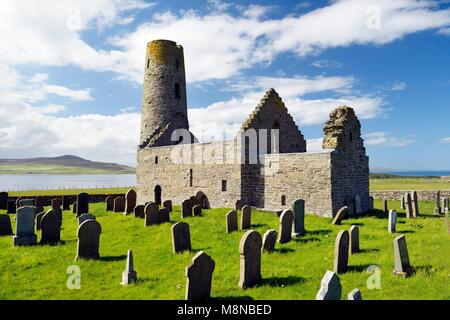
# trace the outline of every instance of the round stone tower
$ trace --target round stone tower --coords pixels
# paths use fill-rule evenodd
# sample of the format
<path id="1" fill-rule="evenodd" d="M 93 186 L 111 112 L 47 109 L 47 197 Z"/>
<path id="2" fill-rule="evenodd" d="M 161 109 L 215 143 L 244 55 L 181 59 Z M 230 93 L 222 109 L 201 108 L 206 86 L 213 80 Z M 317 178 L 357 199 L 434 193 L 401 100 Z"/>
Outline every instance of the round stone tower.
<path id="1" fill-rule="evenodd" d="M 177 129 L 185 129 L 189 130 L 189 126 L 187 114 L 186 84 L 183 47 L 172 41 L 166 40 L 157 40 L 150 42 L 147 46 L 143 92 L 140 145 L 141 148 L 177 144 L 179 141 L 171 141 L 172 132 Z"/>

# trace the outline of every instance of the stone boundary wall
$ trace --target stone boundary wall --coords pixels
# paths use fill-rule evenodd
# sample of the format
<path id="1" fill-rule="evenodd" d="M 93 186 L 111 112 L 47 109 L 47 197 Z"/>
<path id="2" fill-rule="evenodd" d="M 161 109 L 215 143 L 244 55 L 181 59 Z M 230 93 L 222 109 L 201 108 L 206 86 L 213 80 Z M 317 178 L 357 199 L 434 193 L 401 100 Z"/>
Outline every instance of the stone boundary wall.
<path id="1" fill-rule="evenodd" d="M 415 191 L 413 190 L 382 190 L 378 191 L 371 191 L 370 194 L 373 198 L 377 199 L 396 200 L 400 200 L 405 193 Z M 418 194 L 419 200 L 426 201 L 435 201 L 436 197 L 437 190 L 416 190 Z M 450 190 L 440 190 L 441 197 L 450 197 Z"/>
<path id="2" fill-rule="evenodd" d="M 109 196 L 117 197 L 120 196 L 125 197 L 125 194 L 89 194 L 89 202 L 92 203 L 96 203 L 105 202 L 106 198 Z M 61 199 L 62 200 L 63 195 L 47 195 L 43 196 L 20 196 L 24 199 L 34 199 L 37 197 L 42 197 L 46 207 L 51 205 L 51 200 L 57 198 Z M 77 197 L 77 195 L 69 195 L 69 202 L 71 205 L 76 201 Z M 16 201 L 19 197 L 17 196 L 10 196 L 9 195 L 8 200 L 12 200 Z"/>

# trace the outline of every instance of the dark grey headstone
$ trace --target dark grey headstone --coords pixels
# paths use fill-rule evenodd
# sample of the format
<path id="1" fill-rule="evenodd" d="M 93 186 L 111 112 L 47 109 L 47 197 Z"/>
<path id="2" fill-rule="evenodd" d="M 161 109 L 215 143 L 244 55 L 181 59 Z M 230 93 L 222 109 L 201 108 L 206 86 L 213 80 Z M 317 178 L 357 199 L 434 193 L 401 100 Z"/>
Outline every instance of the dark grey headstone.
<path id="1" fill-rule="evenodd" d="M 362 296 L 360 290 L 358 289 L 354 289 L 353 291 L 348 294 L 347 299 L 348 300 L 362 300 Z"/>
<path id="2" fill-rule="evenodd" d="M 7 192 L 0 192 L 0 210 L 7 210 L 8 208 L 8 196 L 9 196 Z"/>
<path id="3" fill-rule="evenodd" d="M 35 245 L 37 241 L 37 238 L 34 232 L 35 230 L 35 222 L 36 208 L 33 206 L 25 206 L 17 209 L 16 218 L 16 234 L 13 238 L 13 246 L 26 246 Z"/>
<path id="4" fill-rule="evenodd" d="M 304 225 L 305 209 L 305 201 L 301 199 L 298 199 L 294 202 L 293 207 L 294 219 L 293 228 L 292 232 L 294 236 L 299 236 L 297 235 L 303 236 L 306 232 Z"/>
<path id="5" fill-rule="evenodd" d="M 121 196 L 119 196 L 114 199 L 114 207 L 113 212 L 118 213 L 123 213 L 125 210 L 125 198 Z"/>
<path id="6" fill-rule="evenodd" d="M 44 211 L 45 202 L 45 198 L 41 196 L 36 196 L 34 200 L 34 206 L 36 207 L 36 211 L 39 212 L 40 212 Z"/>
<path id="7" fill-rule="evenodd" d="M 170 222 L 170 214 L 169 210 L 165 208 L 161 208 L 159 211 L 159 223 L 163 223 Z"/>
<path id="8" fill-rule="evenodd" d="M 388 200 L 386 199 L 383 200 L 383 205 L 384 209 L 383 209 L 386 214 L 388 214 L 389 210 L 388 205 Z"/>
<path id="9" fill-rule="evenodd" d="M 238 230 L 238 221 L 237 212 L 233 210 L 226 214 L 226 231 L 228 234 L 230 233 Z"/>
<path id="10" fill-rule="evenodd" d="M 406 215 L 406 218 L 409 219 L 414 217 L 413 214 L 413 207 L 412 198 L 410 193 L 406 193 L 405 196 Z"/>
<path id="11" fill-rule="evenodd" d="M 122 280 L 121 284 L 124 285 L 135 284 L 137 281 L 137 274 L 135 270 L 134 269 L 133 254 L 131 250 L 128 250 L 127 255 L 126 269 L 125 270 L 122 274 Z"/>
<path id="12" fill-rule="evenodd" d="M 401 235 L 394 240 L 394 269 L 393 274 L 398 275 L 403 277 L 407 277 L 411 275 L 414 271 L 413 267 L 410 264 L 408 251 L 406 243 L 406 239 L 405 235 Z"/>
<path id="13" fill-rule="evenodd" d="M 197 205 L 193 207 L 192 212 L 193 210 L 193 215 L 196 216 L 201 216 L 202 214 L 202 210 L 201 206 Z"/>
<path id="14" fill-rule="evenodd" d="M 78 228 L 77 234 L 78 238 L 77 253 L 76 260 L 81 259 L 100 259 L 99 248 L 101 229 L 101 225 L 95 220 L 85 220 Z"/>
<path id="15" fill-rule="evenodd" d="M 19 202 L 19 206 L 21 207 L 30 206 L 34 206 L 35 202 L 35 200 L 33 199 L 21 199 Z"/>
<path id="16" fill-rule="evenodd" d="M 235 203 L 235 210 L 238 211 L 242 210 L 243 204 L 241 200 L 237 200 Z"/>
<path id="17" fill-rule="evenodd" d="M 0 214 L 0 236 L 8 236 L 13 235 L 12 227 L 11 222 L 9 215 L 5 214 Z"/>
<path id="18" fill-rule="evenodd" d="M 127 215 L 133 212 L 134 209 L 136 205 L 136 200 L 137 196 L 136 192 L 132 189 L 131 189 L 126 193 L 125 200 L 125 210 L 124 214 Z"/>
<path id="19" fill-rule="evenodd" d="M 169 212 L 172 212 L 173 211 L 173 207 L 172 202 L 171 200 L 167 200 L 163 202 L 163 207 L 169 210 Z"/>
<path id="20" fill-rule="evenodd" d="M 186 267 L 186 283 L 185 300 L 202 300 L 210 298 L 211 291 L 212 275 L 214 271 L 215 267 L 215 263 L 213 259 L 208 255 L 202 251 L 201 251 L 193 257 L 191 264 Z"/>
<path id="21" fill-rule="evenodd" d="M 68 196 L 63 196 L 62 199 L 62 206 L 63 211 L 69 211 L 70 209 L 70 197 Z"/>
<path id="22" fill-rule="evenodd" d="M 391 233 L 396 233 L 397 215 L 397 214 L 396 210 L 390 210 L 388 218 L 388 232 Z"/>
<path id="23" fill-rule="evenodd" d="M 405 210 L 406 208 L 406 199 L 404 194 L 401 198 L 401 209 Z"/>
<path id="24" fill-rule="evenodd" d="M 353 225 L 352 225 L 349 230 L 349 237 L 350 241 L 349 248 L 349 255 L 357 253 L 360 251 L 359 240 L 359 229 L 357 226 Z"/>
<path id="25" fill-rule="evenodd" d="M 113 211 L 114 207 L 114 197 L 112 196 L 107 196 L 106 201 L 105 199 L 106 205 L 106 211 Z"/>
<path id="26" fill-rule="evenodd" d="M 277 231 L 274 229 L 270 230 L 269 230 L 264 234 L 262 242 L 262 252 L 272 252 L 276 249 L 275 248 L 277 237 Z"/>
<path id="27" fill-rule="evenodd" d="M 434 214 L 439 215 L 442 213 L 441 202 L 441 196 L 440 191 L 437 191 L 436 194 L 435 203 L 436 203 L 434 211 Z"/>
<path id="28" fill-rule="evenodd" d="M 244 289 L 252 287 L 258 284 L 261 280 L 261 258 L 262 240 L 261 236 L 258 232 L 253 230 L 250 230 L 245 233 L 241 239 L 239 247 L 240 257 L 240 275 L 239 286 Z"/>
<path id="29" fill-rule="evenodd" d="M 332 224 L 336 225 L 340 225 L 343 220 L 348 216 L 348 207 L 344 207 L 340 209 L 335 216 L 332 222 Z"/>
<path id="30" fill-rule="evenodd" d="M 159 207 L 158 204 L 151 202 L 146 205 L 144 209 L 145 215 L 145 227 L 158 224 L 160 223 L 159 211 Z"/>
<path id="31" fill-rule="evenodd" d="M 420 215 L 419 204 L 418 193 L 415 191 L 414 190 L 412 197 L 412 207 L 413 211 L 412 212 L 414 218 L 416 218 Z"/>
<path id="32" fill-rule="evenodd" d="M 279 219 L 280 224 L 279 225 L 279 237 L 278 242 L 281 243 L 286 243 L 291 241 L 292 237 L 292 228 L 294 217 L 293 212 L 290 210 L 284 210 Z"/>
<path id="33" fill-rule="evenodd" d="M 145 218 L 145 214 L 144 209 L 145 209 L 144 205 L 137 205 L 134 209 L 135 218 Z"/>
<path id="34" fill-rule="evenodd" d="M 76 210 L 77 216 L 79 216 L 84 213 L 89 213 L 89 195 L 86 193 L 79 193 L 77 197 L 77 212 Z"/>
<path id="35" fill-rule="evenodd" d="M 251 226 L 251 212 L 252 210 L 250 206 L 246 205 L 242 207 L 241 218 L 241 228 L 242 230 L 249 229 Z"/>
<path id="36" fill-rule="evenodd" d="M 190 251 L 191 249 L 191 243 L 189 226 L 187 223 L 183 222 L 178 222 L 172 226 L 172 237 L 173 249 L 174 253 L 176 253 L 186 251 Z"/>
<path id="37" fill-rule="evenodd" d="M 341 286 L 339 277 L 335 272 L 327 271 L 322 280 L 320 289 L 316 296 L 316 300 L 341 300 L 342 290 L 342 286 Z"/>
<path id="38" fill-rule="evenodd" d="M 96 217 L 94 215 L 87 213 L 83 214 L 78 217 L 78 226 L 80 226 L 84 221 L 89 220 L 96 220 Z"/>
<path id="39" fill-rule="evenodd" d="M 16 201 L 12 200 L 9 200 L 7 204 L 7 213 L 11 214 L 15 214 L 16 212 Z"/>
<path id="40" fill-rule="evenodd" d="M 51 200 L 51 205 L 52 209 L 61 209 L 61 199 L 57 198 L 55 198 Z"/>
<path id="41" fill-rule="evenodd" d="M 60 234 L 61 220 L 56 211 L 52 209 L 52 210 L 47 211 L 44 215 L 41 220 L 41 244 L 52 244 L 57 243 L 60 239 Z"/>
<path id="42" fill-rule="evenodd" d="M 336 238 L 334 256 L 334 262 L 333 271 L 338 274 L 346 272 L 348 268 L 349 246 L 349 234 L 347 230 L 341 230 L 338 234 Z"/>
<path id="43" fill-rule="evenodd" d="M 182 207 L 182 218 L 184 218 L 192 216 L 192 205 L 190 200 L 188 199 L 184 201 L 183 200 Z"/>

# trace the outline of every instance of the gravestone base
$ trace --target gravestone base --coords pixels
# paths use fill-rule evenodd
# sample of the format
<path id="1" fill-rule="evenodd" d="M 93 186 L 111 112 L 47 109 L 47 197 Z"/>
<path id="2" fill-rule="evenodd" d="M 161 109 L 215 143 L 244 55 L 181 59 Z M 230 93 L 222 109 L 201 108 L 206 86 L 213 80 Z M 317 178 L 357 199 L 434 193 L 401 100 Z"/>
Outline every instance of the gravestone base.
<path id="1" fill-rule="evenodd" d="M 15 247 L 18 246 L 33 246 L 37 244 L 37 236 L 35 235 L 32 235 L 28 236 L 14 236 L 13 239 L 13 244 Z"/>
<path id="2" fill-rule="evenodd" d="M 298 233 L 292 233 L 292 239 L 300 238 L 301 237 L 305 236 L 307 232 L 305 231 Z"/>
<path id="3" fill-rule="evenodd" d="M 87 257 L 81 256 L 77 256 L 75 257 L 75 261 L 84 260 L 100 260 L 100 255 L 93 255 L 89 256 L 85 256 Z"/>
<path id="4" fill-rule="evenodd" d="M 135 271 L 131 272 L 126 272 L 126 271 L 122 273 L 122 280 L 121 284 L 124 285 L 128 285 L 133 283 L 134 285 L 137 281 L 137 274 Z"/>
<path id="5" fill-rule="evenodd" d="M 392 273 L 393 275 L 398 276 L 403 278 L 407 278 L 413 275 L 415 272 L 414 268 L 411 266 L 405 272 L 395 271 L 395 269 Z"/>

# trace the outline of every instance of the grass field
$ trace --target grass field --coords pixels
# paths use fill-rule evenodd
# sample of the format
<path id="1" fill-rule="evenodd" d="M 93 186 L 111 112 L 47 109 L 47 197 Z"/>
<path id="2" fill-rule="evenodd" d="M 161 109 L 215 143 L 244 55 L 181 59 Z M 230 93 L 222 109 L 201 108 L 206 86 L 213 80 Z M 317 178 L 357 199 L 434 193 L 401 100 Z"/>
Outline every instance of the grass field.
<path id="1" fill-rule="evenodd" d="M 136 172 L 132 169 L 114 170 L 103 169 L 89 168 L 84 168 L 61 165 L 29 164 L 12 165 L 8 164 L 0 164 L 0 174 L 124 174 L 122 173 L 132 174 Z"/>
<path id="2" fill-rule="evenodd" d="M 429 190 L 450 190 L 450 181 L 445 181 L 439 178 L 393 178 L 389 179 L 370 179 L 370 190 Z"/>
<path id="3" fill-rule="evenodd" d="M 53 195 L 57 196 L 60 195 L 76 195 L 80 193 L 85 192 L 92 195 L 95 194 L 123 194 L 127 192 L 130 188 L 97 188 L 93 189 L 70 189 L 48 190 L 37 190 L 9 192 L 9 196 L 13 197 L 20 196 L 42 196 Z"/>
<path id="4" fill-rule="evenodd" d="M 244 232 L 240 231 L 227 235 L 225 231 L 225 216 L 227 209 L 204 210 L 204 216 L 184 219 L 190 226 L 193 252 L 173 255 L 171 239 L 171 226 L 181 218 L 178 206 L 171 215 L 171 223 L 145 228 L 143 220 L 114 213 L 104 213 L 105 204 L 91 204 L 90 209 L 102 226 L 100 245 L 101 261 L 75 261 L 77 240 L 76 236 L 77 224 L 72 213 L 65 212 L 61 238 L 64 242 L 57 246 L 41 246 L 13 248 L 10 236 L 0 238 L 0 299 L 183 299 L 185 288 L 185 267 L 199 250 L 205 251 L 216 261 L 216 268 L 213 275 L 212 298 L 238 299 L 314 299 L 324 273 L 332 268 L 335 237 L 339 230 L 348 229 L 352 224 L 360 227 L 360 243 L 362 251 L 349 259 L 350 272 L 340 275 L 344 297 L 355 288 L 360 288 L 364 299 L 450 299 L 449 265 L 450 249 L 450 236 L 445 232 L 444 218 L 431 215 L 433 203 L 420 203 L 423 216 L 414 220 L 406 220 L 401 209 L 397 235 L 387 233 L 387 219 L 382 212 L 344 221 L 342 226 L 331 226 L 331 219 L 307 216 L 304 223 L 308 232 L 305 236 L 287 244 L 276 244 L 276 252 L 270 254 L 264 253 L 262 259 L 262 284 L 255 288 L 243 290 L 238 287 L 239 273 L 239 242 Z M 393 239 L 400 234 L 406 234 L 410 260 L 417 272 L 412 278 L 404 279 L 393 276 Z M 124 269 L 127 249 L 133 249 L 139 284 L 125 287 L 120 285 L 121 274 Z M 278 218 L 271 213 L 253 212 L 252 217 L 252 228 L 263 234 L 267 229 L 278 228 Z M 72 265 L 78 265 L 81 269 L 81 290 L 71 290 L 66 287 L 68 276 L 66 269 Z M 381 269 L 381 289 L 369 290 L 366 285 L 369 274 L 366 270 L 371 265 L 378 265 Z M 400 202 L 389 202 L 389 207 L 399 209 Z M 381 209 L 381 201 L 376 201 L 376 207 Z"/>

